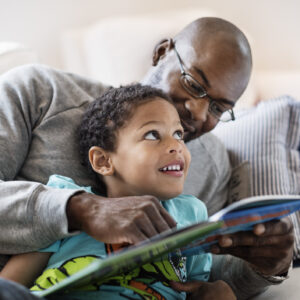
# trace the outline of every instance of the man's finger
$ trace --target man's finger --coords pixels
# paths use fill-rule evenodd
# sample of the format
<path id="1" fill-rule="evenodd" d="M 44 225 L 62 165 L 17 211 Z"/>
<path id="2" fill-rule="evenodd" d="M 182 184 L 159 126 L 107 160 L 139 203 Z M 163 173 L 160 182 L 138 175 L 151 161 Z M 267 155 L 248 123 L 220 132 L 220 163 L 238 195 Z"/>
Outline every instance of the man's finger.
<path id="1" fill-rule="evenodd" d="M 143 210 L 147 215 L 159 233 L 160 233 L 176 226 L 176 222 L 173 218 L 161 204 L 157 198 L 152 196 L 143 196 L 147 201 Z"/>
<path id="2" fill-rule="evenodd" d="M 291 222 L 290 218 L 286 217 L 279 220 L 272 221 L 261 224 L 256 225 L 253 230 L 254 233 L 260 236 L 279 235 L 283 235 L 291 232 L 293 229 L 292 220 Z M 264 225 L 265 228 L 263 232 L 261 233 L 260 234 L 259 225 Z"/>
<path id="3" fill-rule="evenodd" d="M 147 237 L 140 229 L 136 224 L 132 224 L 128 235 L 123 242 L 125 242 L 131 244 L 136 244 L 143 241 L 147 239 Z"/>
<path id="4" fill-rule="evenodd" d="M 161 215 L 170 228 L 172 228 L 176 227 L 176 222 L 170 214 L 162 207 L 161 207 L 159 211 Z"/>
<path id="5" fill-rule="evenodd" d="M 293 238 L 293 234 L 279 235 L 266 235 L 258 236 L 249 231 L 250 232 L 243 232 L 237 233 L 233 235 L 229 235 L 220 237 L 218 241 L 220 246 L 224 248 L 228 248 L 244 246 L 254 246 L 254 247 L 275 245 L 277 247 L 285 247 L 292 244 L 294 239 Z"/>
<path id="6" fill-rule="evenodd" d="M 155 228 L 156 233 L 160 233 L 165 231 L 173 227 L 169 226 L 169 219 L 173 221 L 175 224 L 176 226 L 176 223 L 171 216 L 167 213 L 163 207 L 156 207 L 155 205 L 151 205 L 150 207 L 149 205 L 145 211 L 150 221 L 153 225 Z M 165 211 L 166 213 L 163 212 Z"/>
<path id="7" fill-rule="evenodd" d="M 252 247 L 254 246 L 249 247 L 245 246 L 246 247 L 225 248 L 220 248 L 220 250 L 219 254 L 230 254 L 234 256 L 239 257 L 248 261 L 252 258 L 264 258 L 264 257 L 269 259 L 274 258 L 284 257 L 286 255 L 286 251 L 287 250 L 278 248 L 274 249 L 275 248 L 271 246 L 269 247 Z"/>
<path id="8" fill-rule="evenodd" d="M 148 238 L 149 238 L 158 234 L 159 232 L 151 221 L 148 217 L 147 215 L 143 215 L 143 218 L 140 218 L 136 220 L 136 224 L 140 231 Z M 166 226 L 168 230 L 168 226 L 166 224 Z"/>

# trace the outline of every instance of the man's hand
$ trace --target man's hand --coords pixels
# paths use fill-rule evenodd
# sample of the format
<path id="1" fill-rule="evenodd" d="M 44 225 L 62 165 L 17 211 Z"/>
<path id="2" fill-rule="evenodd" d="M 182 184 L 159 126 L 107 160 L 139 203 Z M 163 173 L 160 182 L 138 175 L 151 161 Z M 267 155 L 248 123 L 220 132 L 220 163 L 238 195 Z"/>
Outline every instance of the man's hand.
<path id="1" fill-rule="evenodd" d="M 213 282 L 209 282 L 193 281 L 183 283 L 177 282 L 171 282 L 170 284 L 173 289 L 178 291 L 187 292 L 187 299 L 192 300 L 199 300 L 197 299 L 206 300 L 236 300 L 237 298 L 228 284 L 221 280 Z"/>
<path id="2" fill-rule="evenodd" d="M 125 243 L 134 244 L 151 237 L 157 234 L 176 226 L 176 222 L 162 206 L 156 197 L 150 196 L 139 196 L 119 198 L 104 198 L 93 194 L 85 193 L 79 193 L 70 198 L 67 205 L 67 215 L 70 231 L 77 230 L 81 230 L 100 241 L 113 244 L 120 243 Z"/>
<path id="3" fill-rule="evenodd" d="M 293 255 L 293 244 L 294 240 L 293 227 L 291 220 L 288 218 L 284 218 L 277 221 L 271 221 L 263 224 L 259 224 L 254 227 L 253 231 L 244 232 L 223 236 L 219 238 L 219 245 L 212 247 L 211 252 L 215 254 L 230 254 L 241 258 L 250 263 L 254 269 L 265 275 L 280 275 L 285 273 L 288 271 Z"/>

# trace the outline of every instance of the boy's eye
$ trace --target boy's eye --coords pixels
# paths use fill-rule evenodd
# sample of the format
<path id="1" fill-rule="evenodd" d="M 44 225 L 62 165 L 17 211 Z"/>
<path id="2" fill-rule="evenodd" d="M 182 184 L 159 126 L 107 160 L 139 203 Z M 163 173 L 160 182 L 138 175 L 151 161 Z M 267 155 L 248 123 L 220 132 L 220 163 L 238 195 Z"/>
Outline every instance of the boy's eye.
<path id="1" fill-rule="evenodd" d="M 184 139 L 183 138 L 183 134 L 184 136 L 183 131 L 179 130 L 177 130 L 173 135 L 175 139 L 180 140 Z"/>
<path id="2" fill-rule="evenodd" d="M 159 139 L 159 133 L 157 131 L 153 130 L 148 132 L 147 132 L 144 137 L 146 140 L 155 140 Z"/>

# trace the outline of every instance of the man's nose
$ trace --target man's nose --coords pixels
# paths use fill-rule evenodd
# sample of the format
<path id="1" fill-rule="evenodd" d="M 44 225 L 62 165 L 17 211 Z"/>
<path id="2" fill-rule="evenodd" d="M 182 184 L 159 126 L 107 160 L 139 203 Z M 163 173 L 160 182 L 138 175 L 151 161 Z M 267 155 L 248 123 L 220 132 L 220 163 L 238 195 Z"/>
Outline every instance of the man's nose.
<path id="1" fill-rule="evenodd" d="M 192 119 L 196 121 L 200 121 L 205 122 L 207 119 L 209 111 L 209 101 L 206 101 L 208 100 L 204 98 L 202 99 L 190 99 L 185 102 L 185 108 L 190 112 Z"/>

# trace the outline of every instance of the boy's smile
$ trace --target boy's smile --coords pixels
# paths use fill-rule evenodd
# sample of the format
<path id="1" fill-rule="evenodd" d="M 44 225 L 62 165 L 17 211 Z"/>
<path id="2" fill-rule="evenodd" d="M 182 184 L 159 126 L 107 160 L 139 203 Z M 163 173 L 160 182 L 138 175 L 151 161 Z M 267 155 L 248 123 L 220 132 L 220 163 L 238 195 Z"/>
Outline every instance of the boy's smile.
<path id="1" fill-rule="evenodd" d="M 180 177 L 184 175 L 184 171 L 183 173 L 184 167 L 184 162 L 182 161 L 176 161 L 172 162 L 159 169 L 159 171 L 171 176 Z"/>
<path id="2" fill-rule="evenodd" d="M 116 151 L 108 152 L 113 166 L 113 175 L 104 177 L 109 197 L 115 197 L 135 195 L 151 195 L 155 196 L 161 200 L 169 199 L 178 195 L 182 192 L 184 182 L 190 162 L 190 155 L 184 143 L 183 138 L 184 133 L 177 110 L 172 104 L 165 100 L 160 98 L 154 98 L 140 104 L 133 109 L 132 115 L 122 128 L 118 130 L 117 135 Z"/>

